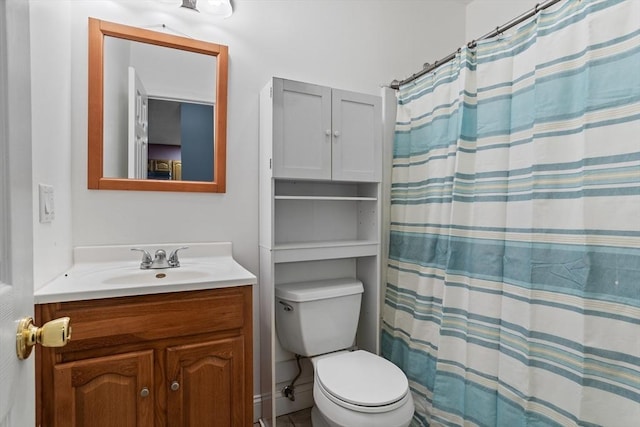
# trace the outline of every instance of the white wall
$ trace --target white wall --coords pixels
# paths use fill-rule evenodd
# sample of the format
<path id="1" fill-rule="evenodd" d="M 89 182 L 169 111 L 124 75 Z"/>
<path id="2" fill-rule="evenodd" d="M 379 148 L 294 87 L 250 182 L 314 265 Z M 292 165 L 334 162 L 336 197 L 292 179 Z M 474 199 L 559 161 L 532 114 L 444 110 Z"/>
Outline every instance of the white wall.
<path id="1" fill-rule="evenodd" d="M 535 7 L 537 3 L 543 3 L 543 0 L 474 0 L 467 5 L 466 24 L 466 40 L 469 41 L 479 38 L 512 20 L 514 18 L 521 15 L 526 12 Z"/>
<path id="2" fill-rule="evenodd" d="M 128 177 L 128 160 L 129 146 L 123 141 L 128 141 L 128 123 L 129 81 L 128 68 L 130 64 L 131 50 L 132 43 L 113 37 L 106 37 L 104 41 L 104 49 L 103 88 L 103 173 L 104 177 Z"/>
<path id="3" fill-rule="evenodd" d="M 464 3 L 448 1 L 341 1 L 325 0 L 303 1 L 235 1 L 235 15 L 224 21 L 150 1 L 31 0 L 33 44 L 32 57 L 37 60 L 33 77 L 35 109 L 34 127 L 41 135 L 34 137 L 37 169 L 43 168 L 41 179 L 56 186 L 56 220 L 47 227 L 72 236 L 72 246 L 94 244 L 224 240 L 232 241 L 237 259 L 253 271 L 257 272 L 257 191 L 258 93 L 269 77 L 274 75 L 379 95 L 379 85 L 415 72 L 427 59 L 441 57 L 463 42 Z M 230 47 L 227 191 L 224 195 L 106 191 L 86 190 L 87 62 L 86 20 L 88 16 L 144 27 L 163 24 L 196 38 L 226 44 Z M 60 272 L 69 265 L 69 258 L 55 251 L 48 252 Z M 36 284 L 36 288 L 56 273 L 54 268 L 45 268 Z M 36 246 L 58 246 L 59 242 L 47 238 L 42 230 L 43 243 L 36 238 Z M 60 251 L 70 252 L 66 243 Z M 72 185 L 70 195 L 67 188 L 69 181 Z"/>
<path id="4" fill-rule="evenodd" d="M 228 240 L 233 242 L 237 259 L 253 272 L 257 272 L 257 224 L 258 92 L 272 75 L 313 82 L 364 92 L 379 94 L 379 85 L 411 72 L 422 63 L 421 57 L 431 57 L 438 45 L 430 41 L 452 31 L 446 20 L 463 16 L 464 7 L 450 2 L 330 1 L 237 1 L 235 14 L 226 21 L 213 21 L 189 11 L 175 9 L 170 12 L 142 13 L 131 3 L 99 7 L 93 2 L 83 2 L 85 7 L 73 6 L 72 53 L 78 84 L 73 107 L 78 123 L 73 129 L 84 131 L 73 140 L 74 152 L 80 155 L 72 163 L 74 188 L 73 245 L 116 243 L 142 243 L 164 241 Z M 228 125 L 227 191 L 226 195 L 95 191 L 86 189 L 85 87 L 86 39 L 85 21 L 87 15 L 139 26 L 162 23 L 197 38 L 227 44 L 230 49 Z M 456 36 L 462 41 L 462 34 L 444 38 L 448 42 Z M 426 40 L 422 45 L 408 40 Z M 418 20 L 418 14 L 427 18 Z"/>
<path id="5" fill-rule="evenodd" d="M 424 63 L 443 57 L 465 42 L 465 1 L 437 0 L 236 0 L 234 15 L 223 21 L 155 1 L 131 0 L 31 0 L 34 182 L 53 184 L 55 188 L 56 218 L 52 224 L 39 224 L 35 218 L 36 289 L 70 266 L 72 246 L 87 245 L 219 241 L 232 241 L 236 259 L 252 272 L 258 274 L 258 96 L 260 90 L 272 75 L 379 95 L 380 86 L 418 71 Z M 162 24 L 195 38 L 229 45 L 229 74 L 227 172 L 227 194 L 107 191 L 87 190 L 87 16 L 145 28 Z M 256 341 L 255 378 L 259 378 L 258 350 Z"/>
<path id="6" fill-rule="evenodd" d="M 34 248 L 34 283 L 37 288 L 70 265 L 72 244 L 71 177 L 72 124 L 71 93 L 73 82 L 71 74 L 72 68 L 72 61 L 70 49 L 70 6 L 69 2 L 48 1 L 42 0 L 30 5 L 31 56 L 32 136 L 32 172 L 34 224 L 33 230 Z M 48 184 L 54 186 L 55 220 L 50 223 L 40 224 L 38 216 L 38 183 Z"/>
<path id="7" fill-rule="evenodd" d="M 216 95 L 216 67 L 217 61 L 214 56 L 200 54 L 192 52 L 135 42 L 132 47 L 130 61 L 143 82 L 149 97 L 187 100 L 195 102 L 214 104 Z M 174 65 L 181 64 L 180 68 Z"/>

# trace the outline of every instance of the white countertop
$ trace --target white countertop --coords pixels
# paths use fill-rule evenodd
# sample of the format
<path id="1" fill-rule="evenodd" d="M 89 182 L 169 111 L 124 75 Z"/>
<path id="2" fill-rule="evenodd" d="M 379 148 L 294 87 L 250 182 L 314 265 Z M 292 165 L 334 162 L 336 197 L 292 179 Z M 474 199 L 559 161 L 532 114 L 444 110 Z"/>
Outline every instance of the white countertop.
<path id="1" fill-rule="evenodd" d="M 69 270 L 45 285 L 34 293 L 35 304 L 106 298 L 221 288 L 244 285 L 256 285 L 257 278 L 233 259 L 231 242 L 209 243 L 152 244 L 79 247 L 74 249 L 74 264 Z M 179 252 L 180 267 L 164 269 L 140 269 L 141 253 L 130 251 L 133 247 L 147 250 L 153 256 L 156 249 L 164 249 L 169 257 L 170 251 L 183 246 L 190 247 Z"/>

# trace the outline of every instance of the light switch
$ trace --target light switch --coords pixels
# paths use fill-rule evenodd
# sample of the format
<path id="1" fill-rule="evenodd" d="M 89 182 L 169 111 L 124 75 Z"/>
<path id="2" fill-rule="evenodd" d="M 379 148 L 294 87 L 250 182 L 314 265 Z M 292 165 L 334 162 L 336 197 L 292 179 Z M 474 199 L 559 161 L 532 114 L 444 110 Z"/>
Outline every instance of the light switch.
<path id="1" fill-rule="evenodd" d="M 46 223 L 50 222 L 55 218 L 54 197 L 54 192 L 53 187 L 49 185 L 39 184 L 39 217 L 41 223 Z"/>

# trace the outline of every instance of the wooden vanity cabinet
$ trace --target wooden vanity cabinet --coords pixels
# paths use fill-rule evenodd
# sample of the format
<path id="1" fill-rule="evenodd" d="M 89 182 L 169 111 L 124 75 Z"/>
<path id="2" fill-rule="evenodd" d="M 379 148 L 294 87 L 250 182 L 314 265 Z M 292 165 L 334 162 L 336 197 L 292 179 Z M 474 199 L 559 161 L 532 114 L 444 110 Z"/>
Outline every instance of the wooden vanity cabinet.
<path id="1" fill-rule="evenodd" d="M 36 305 L 36 321 L 40 324 L 62 316 L 71 316 L 71 340 L 65 348 L 38 348 L 36 355 L 36 420 L 38 426 L 74 427 L 193 426 L 247 427 L 252 425 L 252 287 L 247 285 L 220 289 Z"/>

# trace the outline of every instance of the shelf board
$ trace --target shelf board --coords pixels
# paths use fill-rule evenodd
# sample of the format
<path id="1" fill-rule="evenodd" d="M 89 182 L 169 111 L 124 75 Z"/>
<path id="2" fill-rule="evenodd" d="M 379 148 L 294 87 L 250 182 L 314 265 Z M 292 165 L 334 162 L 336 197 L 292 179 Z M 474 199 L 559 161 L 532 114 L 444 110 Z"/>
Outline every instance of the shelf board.
<path id="1" fill-rule="evenodd" d="M 303 242 L 276 244 L 273 248 L 273 257 L 275 263 L 293 262 L 330 259 L 349 258 L 379 255 L 380 246 L 378 241 L 362 240 L 351 240 L 347 241 L 333 241 Z"/>
<path id="2" fill-rule="evenodd" d="M 277 200 L 301 200 L 324 201 L 375 201 L 378 199 L 375 197 L 341 196 L 304 196 L 282 195 L 276 195 L 275 198 Z"/>

